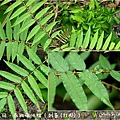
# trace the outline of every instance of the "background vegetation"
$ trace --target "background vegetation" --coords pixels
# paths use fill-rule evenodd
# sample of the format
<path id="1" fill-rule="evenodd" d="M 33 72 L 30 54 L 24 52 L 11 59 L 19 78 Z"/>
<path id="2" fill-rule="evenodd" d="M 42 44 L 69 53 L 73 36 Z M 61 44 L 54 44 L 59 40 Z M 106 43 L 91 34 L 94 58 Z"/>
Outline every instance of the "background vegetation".
<path id="1" fill-rule="evenodd" d="M 63 56 L 64 52 L 60 53 L 52 52 L 51 51 L 90 50 L 88 51 L 120 50 L 120 43 L 119 38 L 115 29 L 118 24 L 120 18 L 115 15 L 119 12 L 119 10 L 115 10 L 114 6 L 108 9 L 96 0 L 91 0 L 90 3 L 88 2 L 83 3 L 79 1 L 63 2 L 51 2 L 46 0 L 38 1 L 31 0 L 25 1 L 20 0 L 14 1 L 9 0 L 5 0 L 0 2 L 0 15 L 3 17 L 0 17 L 0 58 L 1 62 L 0 69 L 0 113 L 6 113 L 12 115 L 6 118 L 12 118 L 16 119 L 15 113 L 38 113 L 41 115 L 45 112 L 47 107 L 47 104 L 49 101 L 48 108 L 53 110 L 52 106 L 54 99 L 56 93 L 55 90 L 61 91 L 61 88 L 55 88 L 62 82 L 58 80 L 56 85 L 51 89 L 51 81 L 51 77 L 55 77 L 57 80 L 60 73 L 58 73 L 58 76 L 54 75 L 54 72 L 62 72 L 63 76 L 62 80 L 65 90 L 63 86 L 61 87 L 66 91 L 59 94 L 63 95 L 65 93 L 65 98 L 71 97 L 75 104 L 78 109 L 88 109 L 86 96 L 84 91 L 82 87 L 77 87 L 78 78 L 82 79 L 81 86 L 85 83 L 88 88 L 104 103 L 112 109 L 116 107 L 111 103 L 106 89 L 101 81 L 97 82 L 102 86 L 101 90 L 105 91 L 107 97 L 103 96 L 101 99 L 102 94 L 98 94 L 98 92 L 94 91 L 94 87 L 90 87 L 90 82 L 87 83 L 86 78 L 83 74 L 88 72 L 92 77 L 97 75 L 96 80 L 100 79 L 105 79 L 105 76 L 98 77 L 99 73 L 101 75 L 104 70 L 109 70 L 110 74 L 115 80 L 119 81 L 119 73 L 115 71 L 115 65 L 110 63 L 104 56 L 100 55 L 99 60 L 101 64 L 96 64 L 91 70 L 97 70 L 97 74 L 90 71 L 86 65 L 88 63 L 84 62 L 90 54 L 83 54 L 82 60 L 79 55 L 80 54 L 75 53 L 77 61 L 81 60 L 82 62 L 80 66 L 77 66 L 81 68 L 75 68 L 72 64 L 77 64 L 76 60 L 66 61 L 67 57 Z M 85 102 L 81 108 L 79 102 L 79 97 L 75 96 L 75 98 L 71 92 L 71 88 L 69 82 L 65 82 L 66 72 L 71 77 L 75 78 L 77 81 L 74 87 L 79 88 L 75 90 L 78 92 L 80 88 Z M 64 66 L 65 70 L 61 71 L 59 66 L 61 62 L 67 64 Z M 82 72 L 81 76 L 78 75 L 77 78 L 73 73 L 74 70 L 79 70 L 75 72 Z M 71 58 L 72 52 L 70 52 L 68 57 Z M 49 67 L 53 69 L 53 72 L 49 71 Z M 108 85 L 105 86 L 111 86 L 111 83 Z M 53 90 L 53 95 L 50 90 Z M 103 63 L 104 60 L 108 62 Z M 48 81 L 48 74 L 50 78 Z M 49 66 L 48 68 L 48 64 L 52 64 Z M 36 108 L 33 110 L 30 108 Z M 27 116 L 30 117 L 35 117 L 33 116 Z M 73 79 L 70 80 L 73 82 Z M 106 77 L 108 77 L 108 73 Z M 21 110 L 18 108 L 22 108 Z"/>

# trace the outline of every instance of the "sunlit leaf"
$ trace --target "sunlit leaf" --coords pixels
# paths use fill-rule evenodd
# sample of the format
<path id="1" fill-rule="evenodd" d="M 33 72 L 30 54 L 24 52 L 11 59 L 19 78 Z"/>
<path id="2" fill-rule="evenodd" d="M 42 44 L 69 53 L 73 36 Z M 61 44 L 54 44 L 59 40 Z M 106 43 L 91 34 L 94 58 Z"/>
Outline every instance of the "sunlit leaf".
<path id="1" fill-rule="evenodd" d="M 6 92 L 0 92 L 0 98 L 2 98 L 7 97 L 8 93 Z"/>
<path id="2" fill-rule="evenodd" d="M 70 47 L 74 47 L 76 40 L 76 33 L 74 29 L 74 27 L 71 34 L 71 35 L 69 39 L 70 43 Z"/>
<path id="3" fill-rule="evenodd" d="M 35 67 L 25 56 L 18 54 L 17 55 L 19 59 L 29 70 L 33 71 L 35 68 Z"/>
<path id="4" fill-rule="evenodd" d="M 112 31 L 111 33 L 106 40 L 102 48 L 102 50 L 106 50 L 107 49 L 112 37 Z"/>
<path id="5" fill-rule="evenodd" d="M 83 40 L 83 31 L 82 29 L 78 35 L 76 42 L 76 48 L 77 48 L 81 47 Z"/>
<path id="6" fill-rule="evenodd" d="M 6 38 L 4 30 L 0 21 L 0 36 L 2 40 L 6 40 Z"/>
<path id="7" fill-rule="evenodd" d="M 6 64 L 14 71 L 19 74 L 23 76 L 27 76 L 29 74 L 26 70 L 19 66 L 13 63 L 7 62 L 5 61 Z"/>
<path id="8" fill-rule="evenodd" d="M 22 94 L 20 90 L 17 88 L 14 90 L 15 95 L 17 98 L 21 106 L 25 112 L 26 113 L 28 113 L 27 107 L 25 101 L 25 99 L 24 99 Z"/>
<path id="9" fill-rule="evenodd" d="M 6 26 L 6 33 L 8 40 L 12 41 L 12 29 L 10 20 L 8 20 Z"/>
<path id="10" fill-rule="evenodd" d="M 90 49 L 93 49 L 95 46 L 98 39 L 98 30 L 94 35 L 94 36 L 91 41 L 90 45 Z"/>
<path id="11" fill-rule="evenodd" d="M 7 60 L 9 61 L 12 54 L 12 44 L 13 46 L 12 41 L 11 41 L 7 43 Z"/>
<path id="12" fill-rule="evenodd" d="M 22 83 L 22 87 L 24 91 L 26 94 L 35 105 L 39 108 L 39 105 L 36 98 L 34 94 L 30 88 L 24 80 Z"/>
<path id="13" fill-rule="evenodd" d="M 116 50 L 120 49 L 120 40 L 115 47 L 114 49 Z"/>
<path id="14" fill-rule="evenodd" d="M 6 98 L 2 98 L 0 101 L 0 114 L 1 112 L 1 111 L 4 107 L 6 103 Z"/>
<path id="15" fill-rule="evenodd" d="M 82 47 L 85 48 L 87 48 L 90 40 L 91 29 L 90 26 L 85 36 Z"/>
<path id="16" fill-rule="evenodd" d="M 15 2 L 6 9 L 5 13 L 6 13 L 12 10 L 22 3 L 20 0 L 19 0 Z"/>
<path id="17" fill-rule="evenodd" d="M 39 65 L 41 62 L 40 58 L 39 58 L 33 50 L 26 46 L 27 50 L 27 52 L 29 56 L 35 63 Z"/>
<path id="18" fill-rule="evenodd" d="M 9 109 L 11 113 L 13 118 L 14 118 L 14 120 L 16 119 L 15 116 L 16 111 L 14 101 L 11 95 L 9 93 L 8 99 L 8 103 Z"/>
<path id="19" fill-rule="evenodd" d="M 15 86 L 13 84 L 6 82 L 0 81 L 0 88 L 6 89 L 9 90 L 13 90 Z"/>
<path id="20" fill-rule="evenodd" d="M 98 40 L 96 48 L 98 51 L 100 49 L 103 43 L 104 34 L 104 30 Z"/>
<path id="21" fill-rule="evenodd" d="M 3 56 L 6 44 L 5 40 L 4 42 L 3 40 L 0 45 L 0 61 Z"/>
<path id="22" fill-rule="evenodd" d="M 0 71 L 0 75 L 6 78 L 7 79 L 8 79 L 13 82 L 18 83 L 19 83 L 23 80 L 21 78 L 11 73 L 4 71 Z"/>
<path id="23" fill-rule="evenodd" d="M 38 96 L 40 99 L 41 100 L 44 102 L 41 91 L 40 92 L 40 88 L 39 88 L 37 83 L 33 76 L 29 75 L 31 76 L 28 76 L 28 81 L 32 88 Z"/>

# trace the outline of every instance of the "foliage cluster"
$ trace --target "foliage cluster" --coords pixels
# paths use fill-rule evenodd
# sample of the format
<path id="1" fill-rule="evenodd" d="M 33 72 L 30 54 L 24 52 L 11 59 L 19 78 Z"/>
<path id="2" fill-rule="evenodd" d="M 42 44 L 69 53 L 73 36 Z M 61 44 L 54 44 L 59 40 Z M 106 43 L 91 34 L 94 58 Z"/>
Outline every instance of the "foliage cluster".
<path id="1" fill-rule="evenodd" d="M 75 6 L 70 5 L 66 5 L 62 4 L 62 5 L 60 4 L 62 10 L 61 17 L 62 15 L 62 19 L 60 19 L 60 22 L 62 26 L 61 28 L 63 32 L 62 33 L 63 38 L 64 38 L 62 42 L 65 43 L 63 42 L 69 43 L 69 40 L 72 36 L 72 40 L 75 37 L 79 38 L 83 43 L 84 39 L 81 37 L 80 36 L 80 31 L 83 31 L 83 35 L 86 35 L 86 31 L 87 32 L 90 26 L 91 30 L 91 35 L 88 37 L 90 42 L 91 41 L 92 41 L 94 35 L 98 30 L 98 36 L 100 36 L 104 30 L 103 42 L 105 42 L 105 41 L 112 31 L 112 36 L 110 41 L 115 43 L 116 44 L 117 44 L 119 40 L 117 37 L 117 36 L 113 30 L 112 27 L 117 25 L 120 21 L 120 20 L 117 16 L 116 18 L 116 13 L 120 12 L 118 11 L 120 10 L 115 11 L 114 8 L 115 7 L 107 8 L 105 7 L 100 5 L 97 0 L 91 0 L 90 3 L 91 4 L 85 5 L 82 7 L 81 7 L 78 5 L 73 5 Z M 72 47 L 73 45 L 76 49 L 76 46 L 74 46 L 75 42 L 73 42 Z M 76 31 L 76 35 L 72 32 Z M 81 43 L 79 46 L 80 47 L 82 47 Z M 115 49 L 111 47 L 110 47 L 110 49 Z M 86 48 L 89 46 L 85 46 Z M 107 47 L 106 45 L 106 49 L 108 49 Z M 71 45 L 67 45 L 70 46 L 71 48 Z M 74 35 L 71 34 L 73 33 Z M 79 41 L 78 39 L 77 41 Z M 61 37 L 60 38 L 61 40 Z M 102 42 L 101 43 L 102 45 Z"/>
<path id="2" fill-rule="evenodd" d="M 51 111 L 52 108 L 53 110 L 52 105 L 54 101 L 54 96 L 56 93 L 56 87 L 62 82 L 67 92 L 66 91 L 65 98 L 67 93 L 68 94 L 67 97 L 70 96 L 73 102 L 74 102 L 78 109 L 82 110 L 86 110 L 90 109 L 88 107 L 87 97 L 86 96 L 83 88 L 84 84 L 90 89 L 92 93 L 96 96 L 103 102 L 112 109 L 114 109 L 114 108 L 109 99 L 108 92 L 106 88 L 103 84 L 101 80 L 102 80 L 108 77 L 108 75 L 110 75 L 116 80 L 120 82 L 120 73 L 114 70 L 114 69 L 116 65 L 114 64 L 110 64 L 108 60 L 101 54 L 100 53 L 99 60 L 87 69 L 86 67 L 85 60 L 88 56 L 89 54 L 85 52 L 80 54 L 79 54 L 76 52 L 69 52 L 65 58 L 63 58 L 65 52 L 60 53 L 58 52 L 50 52 L 49 55 L 49 61 L 52 66 L 50 70 L 49 77 L 49 95 L 48 106 Z"/>
<path id="3" fill-rule="evenodd" d="M 81 48 L 90 50 L 94 49 L 99 50 L 120 50 L 120 42 L 115 40 L 120 40 L 116 37 L 114 32 L 110 32 L 106 34 L 106 29 L 111 26 L 115 21 L 111 18 L 114 13 L 112 9 L 109 10 L 100 6 L 92 0 L 91 1 L 90 5 L 79 8 L 77 6 L 73 7 L 70 7 L 69 11 L 65 11 L 63 16 L 66 20 L 67 17 L 67 25 L 64 19 L 60 25 L 65 27 L 56 28 L 59 24 L 59 16 L 60 15 L 56 16 L 57 7 L 53 4 L 47 4 L 47 0 L 38 1 L 30 0 L 27 1 L 19 0 L 11 2 L 11 0 L 5 0 L 0 2 L 0 8 L 1 10 L 0 15 L 4 17 L 0 17 L 0 61 L 5 54 L 6 58 L 4 61 L 8 67 L 12 70 L 12 72 L 0 70 L 0 74 L 2 78 L 0 81 L 0 113 L 5 111 L 5 105 L 8 104 L 9 108 L 13 118 L 15 119 L 16 107 L 14 101 L 16 97 L 23 110 L 26 114 L 29 113 L 26 103 L 25 95 L 35 104 L 38 109 L 40 109 L 39 101 L 43 102 L 41 103 L 49 102 L 49 109 L 51 109 L 54 98 L 56 86 L 56 79 L 58 79 L 58 84 L 61 82 L 58 77 L 54 75 L 56 71 L 62 74 L 60 78 L 62 81 L 68 93 L 79 109 L 88 109 L 86 96 L 82 87 L 82 84 L 86 84 L 86 86 L 99 98 L 107 105 L 111 108 L 114 109 L 110 101 L 106 90 L 102 83 L 99 79 L 98 75 L 101 75 L 101 71 L 107 68 L 110 70 L 110 75 L 114 78 L 119 81 L 119 73 L 113 70 L 114 68 L 101 54 L 100 60 L 101 64 L 98 73 L 100 74 L 92 73 L 89 69 L 87 70 L 85 65 L 84 58 L 82 58 L 77 54 L 70 53 L 65 59 L 58 53 L 54 52 L 49 52 L 51 49 L 51 47 L 55 47 L 54 51 L 64 50 L 65 51 L 73 49 L 75 50 Z M 92 88 L 90 83 L 85 76 L 86 74 L 90 74 L 90 81 L 93 77 L 97 78 L 95 80 L 97 86 L 100 86 L 100 89 L 104 91 L 107 96 L 101 95 L 101 93 L 95 86 Z M 94 20 L 92 16 L 99 15 L 102 10 L 103 14 L 100 18 L 104 24 L 102 29 L 98 23 L 93 24 Z M 36 53 L 41 47 L 45 52 L 49 54 L 49 59 L 45 58 L 40 58 Z M 80 104 L 78 103 L 79 99 L 76 95 L 71 92 L 71 85 L 75 86 L 75 92 L 82 95 L 82 100 Z M 81 11 L 84 15 L 86 10 L 86 14 L 92 15 L 80 20 L 78 17 Z M 47 79 L 49 71 L 48 62 L 53 66 L 54 70 L 50 71 L 49 78 L 49 84 Z M 77 69 L 82 73 L 76 76 L 71 72 L 75 69 Z M 63 41 L 61 36 L 65 38 L 68 41 L 59 45 L 59 41 Z M 74 55 L 78 62 L 74 61 L 75 60 L 70 58 Z M 47 92 L 49 95 L 49 100 L 47 100 Z M 98 6 L 99 11 L 95 11 Z M 66 81 L 69 79 L 66 77 L 70 77 L 70 81 Z M 81 79 L 82 83 L 78 83 L 81 82 L 77 79 Z M 93 92 L 94 87 L 97 91 Z M 96 7 L 92 7 L 95 3 Z M 66 37 L 64 33 L 68 33 Z M 80 65 L 76 65 L 81 61 Z M 51 85 L 53 85 L 53 89 L 51 89 Z M 104 64 L 103 60 L 107 61 Z M 118 20 L 115 16 L 114 19 Z M 88 24 L 82 24 L 86 22 Z M 74 78 L 75 82 L 73 83 Z M 105 22 L 107 18 L 107 22 Z M 27 53 L 27 55 L 23 53 Z"/>

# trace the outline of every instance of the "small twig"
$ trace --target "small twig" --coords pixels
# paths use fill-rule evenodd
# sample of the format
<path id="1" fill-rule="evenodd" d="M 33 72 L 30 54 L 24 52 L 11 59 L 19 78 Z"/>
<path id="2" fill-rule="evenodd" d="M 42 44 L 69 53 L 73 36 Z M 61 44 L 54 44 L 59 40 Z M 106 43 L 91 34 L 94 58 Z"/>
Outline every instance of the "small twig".
<path id="1" fill-rule="evenodd" d="M 120 91 L 120 88 L 119 88 L 115 86 L 110 84 L 103 81 L 102 82 L 102 83 L 108 86 Z"/>
<path id="2" fill-rule="evenodd" d="M 112 70 L 104 70 L 102 71 L 100 72 L 102 73 L 108 73 Z M 80 74 L 82 71 L 76 72 L 77 71 L 72 72 L 76 75 Z M 95 73 L 99 70 L 91 70 L 92 73 Z M 56 73 L 55 76 L 61 76 L 61 74 L 60 73 Z M 120 74 L 120 70 L 119 70 L 117 71 L 115 72 L 119 72 Z"/>

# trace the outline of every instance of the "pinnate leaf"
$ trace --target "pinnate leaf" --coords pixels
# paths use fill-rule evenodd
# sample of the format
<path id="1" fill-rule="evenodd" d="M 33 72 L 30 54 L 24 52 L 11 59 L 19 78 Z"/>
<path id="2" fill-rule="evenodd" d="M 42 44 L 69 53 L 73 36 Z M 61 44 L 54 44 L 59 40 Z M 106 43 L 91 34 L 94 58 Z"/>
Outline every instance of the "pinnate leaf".
<path id="1" fill-rule="evenodd" d="M 15 116 L 16 111 L 14 101 L 11 95 L 9 93 L 8 99 L 8 103 L 9 109 L 11 113 L 14 120 L 16 119 Z"/>
<path id="2" fill-rule="evenodd" d="M 7 97 L 8 93 L 6 92 L 0 92 L 0 98 L 2 98 Z"/>
<path id="3" fill-rule="evenodd" d="M 25 99 L 24 99 L 22 94 L 20 90 L 17 88 L 14 90 L 15 95 L 17 98 L 21 106 L 25 112 L 26 113 L 28 113 L 27 107 L 25 101 Z"/>
<path id="4" fill-rule="evenodd" d="M 41 62 L 40 58 L 39 58 L 33 50 L 26 46 L 27 50 L 27 52 L 29 56 L 35 63 L 39 65 Z"/>
<path id="5" fill-rule="evenodd" d="M 34 94 L 30 88 L 25 81 L 23 81 L 22 86 L 23 89 L 26 94 L 35 105 L 39 108 L 39 105 L 36 98 Z"/>
<path id="6" fill-rule="evenodd" d="M 31 86 L 40 99 L 41 100 L 44 102 L 42 95 L 42 94 L 39 87 L 37 83 L 32 75 L 28 76 L 28 81 Z"/>
<path id="7" fill-rule="evenodd" d="M 101 54 L 100 53 L 99 59 L 100 65 L 105 69 L 111 69 L 111 66 L 109 62 L 106 57 L 105 57 Z"/>
<path id="8" fill-rule="evenodd" d="M 33 71 L 35 68 L 35 67 L 25 56 L 18 54 L 17 54 L 19 59 L 29 70 Z"/>
<path id="9" fill-rule="evenodd" d="M 85 70 L 86 66 L 83 59 L 82 59 L 80 55 L 79 55 L 75 52 L 70 52 L 66 58 L 66 59 L 73 68 L 77 70 Z"/>
<path id="10" fill-rule="evenodd" d="M 13 90 L 15 86 L 13 84 L 6 82 L 0 81 L 0 88 L 6 89 L 9 90 Z"/>
<path id="11" fill-rule="evenodd" d="M 53 71 L 52 70 L 49 74 L 48 80 L 49 78 L 48 82 L 49 80 L 49 86 L 48 90 L 49 88 L 48 93 L 48 110 L 52 110 L 52 105 L 54 101 L 56 90 L 56 80 L 57 76 L 55 76 L 55 72 Z"/>
<path id="12" fill-rule="evenodd" d="M 48 81 L 45 77 L 39 70 L 35 70 L 34 73 L 34 74 L 41 83 L 47 88 L 48 88 Z"/>
<path id="13" fill-rule="evenodd" d="M 87 102 L 87 98 L 82 87 L 79 82 L 79 81 L 75 75 L 71 72 L 69 71 L 70 72 L 62 73 L 60 78 L 62 81 L 64 85 L 64 86 L 66 89 L 68 93 L 72 99 L 73 101 L 80 110 L 87 110 L 88 109 Z"/>
<path id="14" fill-rule="evenodd" d="M 23 76 L 27 76 L 29 73 L 24 69 L 17 65 L 16 64 L 5 61 L 6 64 L 14 71 L 19 74 Z"/>
<path id="15" fill-rule="evenodd" d="M 0 101 L 0 114 L 1 112 L 4 107 L 6 103 L 6 98 L 2 98 Z"/>
<path id="16" fill-rule="evenodd" d="M 120 82 L 120 73 L 114 70 L 111 70 L 110 73 L 111 76 L 116 80 Z"/>
<path id="17" fill-rule="evenodd" d="M 79 77 L 84 80 L 86 81 L 84 82 L 93 93 L 94 94 L 102 101 L 111 108 L 114 109 L 114 108 L 110 102 L 109 99 L 108 93 L 105 87 L 96 75 L 90 71 L 86 70 L 84 72 L 79 74 Z"/>
<path id="18" fill-rule="evenodd" d="M 0 75 L 8 79 L 13 82 L 18 83 L 19 83 L 23 80 L 21 78 L 11 73 L 4 71 L 0 71 Z"/>
<path id="19" fill-rule="evenodd" d="M 51 52 L 47 55 L 49 55 L 49 61 L 54 69 L 59 72 L 66 72 L 70 69 L 69 68 L 68 64 L 65 60 L 59 53 L 55 52 Z"/>

